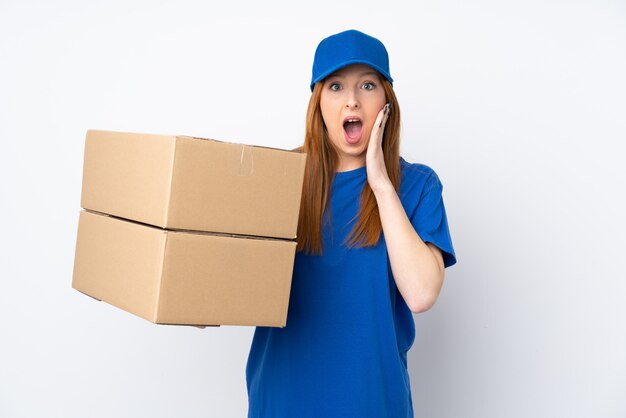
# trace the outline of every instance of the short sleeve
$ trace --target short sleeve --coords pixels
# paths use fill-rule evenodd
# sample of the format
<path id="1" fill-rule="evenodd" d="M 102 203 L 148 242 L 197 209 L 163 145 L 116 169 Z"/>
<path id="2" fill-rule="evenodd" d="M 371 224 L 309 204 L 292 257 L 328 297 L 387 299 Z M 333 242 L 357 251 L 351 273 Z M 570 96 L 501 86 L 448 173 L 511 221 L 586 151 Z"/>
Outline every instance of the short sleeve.
<path id="1" fill-rule="evenodd" d="M 445 267 L 453 266 L 456 262 L 456 257 L 451 238 L 442 194 L 443 186 L 436 173 L 432 171 L 425 183 L 418 203 L 414 211 L 410 216 L 410 221 L 418 234 L 424 242 L 430 242 L 435 245 L 441 250 Z"/>

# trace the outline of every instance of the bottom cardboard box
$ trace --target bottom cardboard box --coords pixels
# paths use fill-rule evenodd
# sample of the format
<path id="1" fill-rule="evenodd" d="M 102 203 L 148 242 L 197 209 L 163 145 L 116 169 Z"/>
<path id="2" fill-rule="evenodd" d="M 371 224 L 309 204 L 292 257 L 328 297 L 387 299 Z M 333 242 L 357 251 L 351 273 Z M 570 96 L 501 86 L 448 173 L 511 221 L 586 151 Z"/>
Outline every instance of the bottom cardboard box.
<path id="1" fill-rule="evenodd" d="M 158 324 L 201 325 L 240 325 L 285 327 L 286 323 L 296 242 L 287 240 L 238 237 L 198 232 L 168 230 L 82 209 L 80 213 L 72 285 L 74 289 Z"/>

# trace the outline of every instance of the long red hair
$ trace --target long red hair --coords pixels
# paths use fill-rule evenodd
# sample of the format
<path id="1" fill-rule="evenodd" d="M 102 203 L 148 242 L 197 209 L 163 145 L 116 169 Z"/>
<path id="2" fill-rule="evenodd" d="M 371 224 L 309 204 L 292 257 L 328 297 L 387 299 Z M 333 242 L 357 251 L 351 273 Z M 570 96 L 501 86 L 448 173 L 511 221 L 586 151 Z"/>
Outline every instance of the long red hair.
<path id="1" fill-rule="evenodd" d="M 304 142 L 298 150 L 307 153 L 307 159 L 299 217 L 297 251 L 303 251 L 308 254 L 319 255 L 323 252 L 322 237 L 323 216 L 327 208 L 330 191 L 339 161 L 338 153 L 329 138 L 321 113 L 320 100 L 324 82 L 317 82 L 314 87 L 309 103 L 306 118 L 306 128 Z M 382 146 L 387 173 L 396 191 L 400 188 L 400 162 L 399 158 L 400 132 L 400 109 L 391 84 L 383 77 L 382 82 L 387 102 L 391 102 L 392 106 L 383 135 Z M 359 247 L 374 246 L 378 243 L 382 229 L 377 203 L 372 190 L 366 182 L 362 190 L 357 222 L 345 242 L 350 247 Z"/>

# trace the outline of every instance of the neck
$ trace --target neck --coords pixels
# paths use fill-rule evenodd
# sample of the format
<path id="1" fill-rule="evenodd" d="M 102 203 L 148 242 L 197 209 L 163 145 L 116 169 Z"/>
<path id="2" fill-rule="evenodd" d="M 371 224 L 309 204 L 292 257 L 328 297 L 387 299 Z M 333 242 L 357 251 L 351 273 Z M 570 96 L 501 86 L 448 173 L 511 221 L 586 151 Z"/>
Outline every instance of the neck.
<path id="1" fill-rule="evenodd" d="M 365 158 L 353 158 L 351 159 L 340 159 L 339 163 L 337 167 L 337 172 L 342 172 L 354 170 L 365 166 Z"/>

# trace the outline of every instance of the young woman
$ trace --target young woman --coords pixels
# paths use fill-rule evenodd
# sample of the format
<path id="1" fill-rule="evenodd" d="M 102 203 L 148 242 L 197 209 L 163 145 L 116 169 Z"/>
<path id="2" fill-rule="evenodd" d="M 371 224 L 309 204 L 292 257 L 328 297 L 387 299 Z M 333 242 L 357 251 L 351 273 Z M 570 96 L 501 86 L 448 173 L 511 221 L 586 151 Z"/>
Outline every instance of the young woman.
<path id="1" fill-rule="evenodd" d="M 400 110 L 392 85 L 387 50 L 380 41 L 359 31 L 350 30 L 327 37 L 318 45 L 313 64 L 312 91 L 306 119 L 306 133 L 302 150 L 308 154 L 298 232 L 298 249 L 295 262 L 286 328 L 256 327 L 246 368 L 250 418 L 401 418 L 414 417 L 406 354 L 414 341 L 415 332 L 412 314 L 426 311 L 436 302 L 444 277 L 444 269 L 456 262 L 442 197 L 442 185 L 436 173 L 426 165 L 407 162 L 399 156 Z"/>

